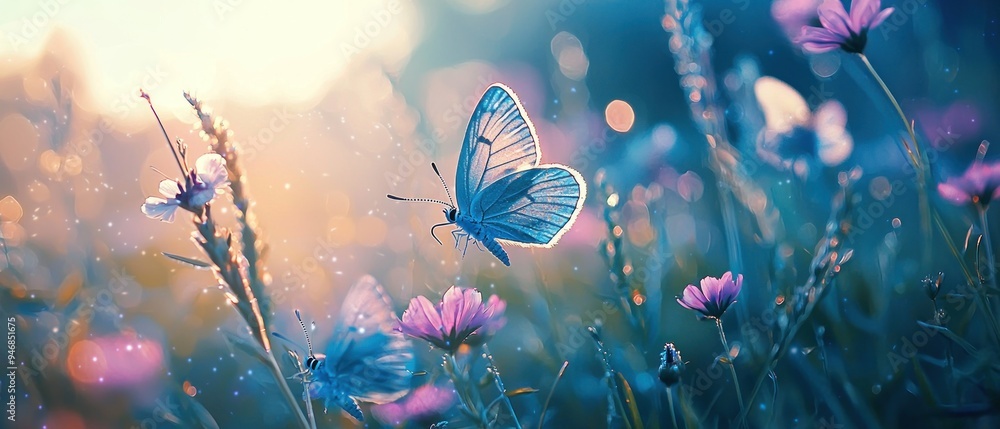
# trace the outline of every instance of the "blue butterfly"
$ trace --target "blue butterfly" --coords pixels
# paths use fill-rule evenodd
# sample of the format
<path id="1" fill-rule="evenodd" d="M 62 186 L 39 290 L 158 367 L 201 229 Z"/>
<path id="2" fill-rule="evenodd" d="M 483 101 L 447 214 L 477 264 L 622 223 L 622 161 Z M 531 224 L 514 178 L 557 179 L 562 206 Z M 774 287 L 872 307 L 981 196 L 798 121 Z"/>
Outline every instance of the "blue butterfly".
<path id="1" fill-rule="evenodd" d="M 380 404 L 392 402 L 406 395 L 409 391 L 413 373 L 414 359 L 412 344 L 396 328 L 398 323 L 389 296 L 372 276 L 364 276 L 353 286 L 344 300 L 334 328 L 332 340 L 326 347 L 326 354 L 314 354 L 307 330 L 297 309 L 296 315 L 305 334 L 309 353 L 303 363 L 304 371 L 298 375 L 307 381 L 311 397 L 324 399 L 326 408 L 336 404 L 360 422 L 365 420 L 358 401 Z M 273 334 L 287 341 L 280 333 Z"/>
<path id="2" fill-rule="evenodd" d="M 555 164 L 540 165 L 541 152 L 536 132 L 524 109 L 510 88 L 498 83 L 487 89 L 471 117 L 460 156 L 456 176 L 457 205 L 436 166 L 432 164 L 435 172 L 441 180 L 451 203 L 433 199 L 404 198 L 388 194 L 388 198 L 399 201 L 430 202 L 445 205 L 446 222 L 432 226 L 431 235 L 440 243 L 434 232 L 434 228 L 453 224 L 459 227 L 451 232 L 457 246 L 464 237 L 466 251 L 470 241 L 482 244 L 505 265 L 510 266 L 509 258 L 501 243 L 532 247 L 552 247 L 572 225 L 582 208 L 586 195 L 586 183 L 578 172 L 569 167 Z"/>

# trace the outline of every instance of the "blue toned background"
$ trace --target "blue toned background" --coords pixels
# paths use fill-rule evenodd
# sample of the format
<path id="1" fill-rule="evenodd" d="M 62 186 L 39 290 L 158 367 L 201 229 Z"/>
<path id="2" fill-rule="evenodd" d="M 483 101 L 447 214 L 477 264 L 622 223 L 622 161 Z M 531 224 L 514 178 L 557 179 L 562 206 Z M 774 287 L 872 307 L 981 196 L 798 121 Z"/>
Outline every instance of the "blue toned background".
<path id="1" fill-rule="evenodd" d="M 930 239 L 922 231 L 916 183 L 898 142 L 904 131 L 894 110 L 857 57 L 840 52 L 807 56 L 790 41 L 801 25 L 818 24 L 813 0 L 696 0 L 712 68 L 684 63 L 664 24 L 665 2 L 627 0 L 287 2 L 280 5 L 250 0 L 178 1 L 160 4 L 105 0 L 86 2 L 17 0 L 0 7 L 0 313 L 16 318 L 17 420 L 4 428 L 294 427 L 289 410 L 262 364 L 242 347 L 247 329 L 211 272 L 166 258 L 163 252 L 202 259 L 187 212 L 168 224 L 145 218 L 138 208 L 162 178 L 151 166 L 172 174 L 173 160 L 138 88 L 150 93 L 171 136 L 185 139 L 195 156 L 206 150 L 194 112 L 181 94 L 190 90 L 227 121 L 239 146 L 266 253 L 271 328 L 298 339 L 294 308 L 316 322 L 314 342 L 325 344 L 346 289 L 365 273 L 376 277 L 393 298 L 398 315 L 417 294 L 435 300 L 453 283 L 505 299 L 508 323 L 489 344 L 508 388 L 540 389 L 511 399 L 523 426 L 536 427 L 562 363 L 569 362 L 545 414 L 544 427 L 639 427 L 627 405 L 623 414 L 608 399 L 629 397 L 644 427 L 672 427 L 666 389 L 656 377 L 664 342 L 674 342 L 687 362 L 677 414 L 708 427 L 729 427 L 740 412 L 714 324 L 700 320 L 673 299 L 690 283 L 731 270 L 744 274 L 743 292 L 724 320 L 745 398 L 760 378 L 761 390 L 748 405 L 750 427 L 891 427 L 916 424 L 944 427 L 993 427 L 1000 398 L 990 360 L 996 357 L 961 266 L 976 267 L 987 278 L 994 264 L 978 263 L 976 213 L 930 195 L 956 252 L 936 229 Z M 554 249 L 509 248 L 512 268 L 473 248 L 464 258 L 447 240 L 440 247 L 426 231 L 443 218 L 437 207 L 392 203 L 384 194 L 445 198 L 430 161 L 452 182 L 468 118 L 485 87 L 501 81 L 516 91 L 537 129 L 545 161 L 571 165 L 588 180 L 588 200 L 575 225 Z M 912 120 L 923 148 L 932 148 L 931 184 L 963 172 L 984 140 L 997 141 L 1000 94 L 1000 6 L 990 1 L 885 0 L 897 12 L 868 35 L 867 55 Z M 774 378 L 764 376 L 766 358 L 808 283 L 829 222 L 851 227 L 839 240 L 838 256 L 851 255 L 775 367 Z M 738 176 L 722 178 L 690 107 L 708 100 L 723 118 Z M 847 124 L 814 120 L 798 134 L 775 133 L 777 123 L 804 102 L 810 119 L 824 106 L 842 105 Z M 944 272 L 940 308 L 950 328 L 976 352 L 919 323 L 941 320 L 920 279 Z M 440 354 L 416 340 L 418 385 L 442 380 Z M 589 326 L 599 331 L 619 391 L 612 390 Z M 710 76 L 718 97 L 690 94 L 706 82 L 679 79 L 678 73 Z M 353 427 L 350 418 L 334 410 L 318 418 L 319 427 Z M 851 141 L 817 148 L 816 130 L 846 133 Z M 225 225 L 234 226 L 233 205 L 224 197 L 213 212 Z M 439 417 L 451 427 L 468 427 L 454 406 Z M 785 81 L 753 91 L 762 75 Z M 851 183 L 846 207 L 837 200 L 843 183 Z"/>

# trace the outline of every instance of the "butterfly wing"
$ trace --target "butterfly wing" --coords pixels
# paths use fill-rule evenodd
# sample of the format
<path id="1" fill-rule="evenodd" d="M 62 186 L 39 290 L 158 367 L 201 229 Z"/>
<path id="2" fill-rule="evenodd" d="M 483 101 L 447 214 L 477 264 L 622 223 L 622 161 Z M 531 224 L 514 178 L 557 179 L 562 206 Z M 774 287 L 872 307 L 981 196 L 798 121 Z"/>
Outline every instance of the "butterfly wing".
<path id="1" fill-rule="evenodd" d="M 551 247 L 571 227 L 582 208 L 586 195 L 586 183 L 580 174 L 569 167 L 558 165 L 543 165 L 535 168 L 518 171 L 497 180 L 475 197 L 470 208 L 470 215 L 480 222 L 494 238 L 525 246 Z"/>
<path id="2" fill-rule="evenodd" d="M 832 100 L 824 103 L 817 108 L 812 119 L 818 142 L 818 156 L 821 162 L 828 166 L 835 166 L 840 164 L 848 158 L 853 150 L 853 139 L 850 133 L 846 130 L 847 112 L 841 103 Z"/>
<path id="3" fill-rule="evenodd" d="M 767 133 L 782 134 L 790 132 L 797 126 L 802 126 L 808 123 L 811 114 L 806 100 L 793 88 L 785 82 L 769 76 L 763 76 L 756 80 L 754 86 L 754 92 L 765 118 Z"/>
<path id="4" fill-rule="evenodd" d="M 333 399 L 341 405 L 348 405 L 347 397 L 366 402 L 379 403 L 391 402 L 403 396 L 409 391 L 414 361 L 412 345 L 396 328 L 397 322 L 390 298 L 376 280 L 370 276 L 364 276 L 352 287 L 342 305 L 332 339 L 326 350 L 326 360 L 321 370 L 323 374 L 319 381 L 325 381 L 330 389 L 325 396 Z"/>
<path id="5" fill-rule="evenodd" d="M 459 212 L 467 212 L 474 196 L 499 179 L 521 169 L 538 165 L 540 153 L 534 128 L 522 106 L 513 91 L 504 85 L 498 83 L 490 86 L 484 94 L 471 117 L 460 156 L 456 176 L 456 194 Z"/>

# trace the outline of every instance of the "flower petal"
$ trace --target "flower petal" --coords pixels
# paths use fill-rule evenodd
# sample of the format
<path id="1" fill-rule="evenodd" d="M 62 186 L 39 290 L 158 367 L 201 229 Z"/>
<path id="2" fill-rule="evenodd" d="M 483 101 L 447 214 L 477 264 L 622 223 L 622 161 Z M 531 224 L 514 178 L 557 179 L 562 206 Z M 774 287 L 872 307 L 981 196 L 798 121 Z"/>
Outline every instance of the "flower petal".
<path id="1" fill-rule="evenodd" d="M 206 185 L 210 189 L 214 190 L 228 183 L 228 173 L 225 160 L 221 155 L 214 153 L 209 153 L 197 158 L 195 171 L 200 181 Z"/>
<path id="2" fill-rule="evenodd" d="M 850 36 L 852 31 L 850 27 L 850 19 L 840 0 L 824 0 L 817 10 L 822 26 L 836 34 L 840 35 L 846 38 Z"/>
<path id="3" fill-rule="evenodd" d="M 701 290 L 696 286 L 692 285 L 688 285 L 683 292 L 682 298 L 678 298 L 677 302 L 681 305 L 686 308 L 704 313 L 708 311 L 705 305 L 706 299 Z"/>
<path id="4" fill-rule="evenodd" d="M 795 40 L 799 43 L 810 42 L 824 42 L 841 43 L 845 41 L 845 37 L 841 35 L 833 33 L 833 32 L 825 28 L 807 26 L 803 26 L 800 36 Z"/>
<path id="5" fill-rule="evenodd" d="M 871 20 L 878 12 L 881 6 L 881 0 L 852 0 L 849 14 L 852 30 L 859 34 L 862 28 L 867 28 Z"/>
<path id="6" fill-rule="evenodd" d="M 405 334 L 416 337 L 422 338 L 431 342 L 437 344 L 436 340 L 443 343 L 444 339 L 441 330 L 441 319 L 435 306 L 424 296 L 417 296 L 411 300 L 408 307 L 404 312 L 401 318 L 400 325 L 400 330 Z"/>
<path id="7" fill-rule="evenodd" d="M 890 7 L 880 12 L 873 18 L 867 23 L 866 27 L 870 29 L 878 26 L 886 20 L 895 10 L 894 8 Z"/>
<path id="8" fill-rule="evenodd" d="M 971 200 L 971 195 L 949 181 L 949 182 L 938 184 L 938 193 L 944 198 L 955 204 L 968 204 Z"/>
<path id="9" fill-rule="evenodd" d="M 793 41 L 802 46 L 807 52 L 814 53 L 819 53 L 831 51 L 839 48 L 846 40 L 845 36 L 836 34 L 825 28 L 821 28 L 806 26 L 801 29 L 801 34 Z"/>
<path id="10" fill-rule="evenodd" d="M 728 278 L 728 280 L 723 286 L 723 290 L 720 297 L 723 308 L 728 307 L 736 298 L 741 290 L 743 277 L 742 273 L 737 276 L 734 282 L 731 272 L 728 272 L 723 276 Z"/>
<path id="11" fill-rule="evenodd" d="M 172 199 L 176 198 L 178 194 L 182 193 L 182 188 L 179 182 L 170 179 L 166 179 L 161 181 L 158 187 L 158 191 L 165 197 Z"/>
<path id="12" fill-rule="evenodd" d="M 444 330 L 448 335 L 455 336 L 455 341 L 462 341 L 467 336 L 479 328 L 485 321 L 482 304 L 482 294 L 476 289 L 453 286 L 444 295 L 441 305 L 441 314 Z"/>
<path id="13" fill-rule="evenodd" d="M 157 197 L 148 197 L 145 202 L 141 207 L 141 212 L 150 218 L 157 219 L 166 222 L 172 222 L 174 219 L 176 210 L 179 206 L 179 201 L 175 199 L 171 199 L 169 200 Z"/>
<path id="14" fill-rule="evenodd" d="M 837 49 L 841 47 L 840 44 L 835 44 L 827 42 L 806 42 L 802 44 L 802 48 L 807 52 L 814 54 L 818 54 L 832 51 Z"/>
<path id="15" fill-rule="evenodd" d="M 707 302 L 718 302 L 723 283 L 721 279 L 716 278 L 709 276 L 702 279 L 700 285 Z"/>

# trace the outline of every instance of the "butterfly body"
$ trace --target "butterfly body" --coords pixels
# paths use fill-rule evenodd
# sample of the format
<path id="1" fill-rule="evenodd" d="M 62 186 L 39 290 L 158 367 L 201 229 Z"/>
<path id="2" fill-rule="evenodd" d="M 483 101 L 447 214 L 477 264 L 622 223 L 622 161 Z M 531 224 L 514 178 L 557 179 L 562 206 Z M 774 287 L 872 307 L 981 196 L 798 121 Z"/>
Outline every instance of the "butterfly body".
<path id="1" fill-rule="evenodd" d="M 509 258 L 506 252 L 492 235 L 488 229 L 483 226 L 480 219 L 475 219 L 465 214 L 459 213 L 454 222 L 458 229 L 453 231 L 457 248 L 460 238 L 464 237 L 466 240 L 466 249 L 468 246 L 468 241 L 472 240 L 477 243 L 482 243 L 485 248 L 506 265 L 510 265 Z"/>
<path id="2" fill-rule="evenodd" d="M 580 174 L 571 168 L 556 164 L 540 164 L 541 152 L 535 129 L 513 91 L 501 84 L 493 84 L 485 92 L 472 115 L 459 158 L 456 174 L 456 204 L 430 199 L 410 199 L 388 196 L 396 200 L 440 203 L 448 207 L 444 210 L 446 221 L 431 228 L 432 236 L 434 228 L 454 224 L 459 228 L 453 232 L 457 247 L 461 238 L 466 238 L 465 249 L 471 241 L 481 244 L 508 267 L 511 263 L 502 245 L 507 243 L 527 247 L 552 247 L 572 225 L 581 210 L 586 197 L 586 183 Z"/>

